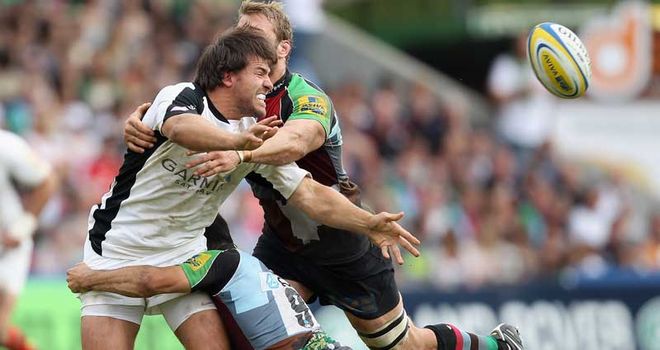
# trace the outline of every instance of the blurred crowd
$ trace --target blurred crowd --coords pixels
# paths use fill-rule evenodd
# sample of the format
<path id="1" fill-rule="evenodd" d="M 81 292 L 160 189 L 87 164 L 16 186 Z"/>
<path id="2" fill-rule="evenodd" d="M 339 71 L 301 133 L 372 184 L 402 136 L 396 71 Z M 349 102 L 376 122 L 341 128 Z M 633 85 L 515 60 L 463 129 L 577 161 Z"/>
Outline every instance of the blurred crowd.
<path id="1" fill-rule="evenodd" d="M 402 90 L 386 79 L 371 91 L 359 82 L 347 80 L 342 85 L 326 87 L 339 114 L 345 144 L 344 163 L 353 181 L 362 186 L 364 201 L 377 210 L 403 210 L 406 214 L 403 224 L 423 240 L 422 258 L 409 258 L 397 275 L 404 288 L 427 285 L 443 288 L 476 287 L 494 284 L 515 284 L 539 278 L 556 278 L 565 272 L 577 270 L 596 275 L 613 267 L 652 270 L 660 268 L 660 216 L 620 173 L 559 158 L 542 130 L 533 140 L 517 138 L 509 125 L 522 125 L 510 121 L 518 103 L 534 99 L 524 83 L 501 91 L 492 89 L 493 123 L 471 126 L 464 104 L 444 102 L 421 84 Z M 26 138 L 56 169 L 64 184 L 60 193 L 50 202 L 41 220 L 42 227 L 37 235 L 32 270 L 35 275 L 60 274 L 81 259 L 89 210 L 107 189 L 120 166 L 125 148 L 121 136 L 124 120 L 138 104 L 151 100 L 164 85 L 191 79 L 198 54 L 217 32 L 232 25 L 238 1 L 133 0 L 89 1 L 5 1 L 0 10 L 0 124 Z M 243 185 L 222 210 L 240 247 L 249 250 L 261 231 L 262 214 L 248 187 Z M 515 74 L 516 57 L 492 66 L 498 70 Z"/>

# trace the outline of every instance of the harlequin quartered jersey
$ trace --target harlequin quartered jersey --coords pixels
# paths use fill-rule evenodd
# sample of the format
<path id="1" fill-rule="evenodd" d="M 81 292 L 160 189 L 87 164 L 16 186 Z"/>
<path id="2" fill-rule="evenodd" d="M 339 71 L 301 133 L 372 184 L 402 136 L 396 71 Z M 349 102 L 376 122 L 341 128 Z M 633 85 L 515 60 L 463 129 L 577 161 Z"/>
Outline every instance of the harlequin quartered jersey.
<path id="1" fill-rule="evenodd" d="M 321 147 L 309 153 L 295 162 L 298 166 L 310 172 L 313 178 L 322 184 L 336 188 L 340 182 L 348 181 L 348 177 L 342 163 L 342 135 L 338 117 L 331 100 L 319 87 L 299 74 L 287 71 L 281 79 L 275 83 L 274 88 L 266 97 L 267 111 L 266 116 L 278 115 L 285 124 L 289 121 L 302 119 L 315 121 L 321 124 L 326 134 L 325 142 Z M 250 174 L 247 179 L 263 207 L 265 214 L 264 234 L 276 236 L 288 249 L 314 261 L 334 264 L 351 261 L 364 254 L 369 248 L 369 242 L 366 236 L 356 234 L 324 226 L 308 217 L 305 213 L 296 208 L 286 204 L 268 181 L 257 174 Z"/>

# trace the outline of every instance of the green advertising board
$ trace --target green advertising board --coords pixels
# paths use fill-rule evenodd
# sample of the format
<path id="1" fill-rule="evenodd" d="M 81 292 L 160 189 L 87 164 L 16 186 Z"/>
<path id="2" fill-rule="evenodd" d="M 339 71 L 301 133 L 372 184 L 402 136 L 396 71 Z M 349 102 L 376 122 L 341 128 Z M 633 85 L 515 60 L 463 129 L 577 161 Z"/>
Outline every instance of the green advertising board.
<path id="1" fill-rule="evenodd" d="M 40 349 L 59 350 L 72 350 L 81 348 L 80 339 L 80 303 L 76 296 L 68 290 L 64 277 L 60 279 L 44 280 L 30 280 L 21 296 L 13 315 L 13 323 L 21 328 L 26 334 L 32 343 Z M 145 316 L 137 338 L 135 349 L 162 349 L 166 350 L 183 348 L 161 316 Z"/>

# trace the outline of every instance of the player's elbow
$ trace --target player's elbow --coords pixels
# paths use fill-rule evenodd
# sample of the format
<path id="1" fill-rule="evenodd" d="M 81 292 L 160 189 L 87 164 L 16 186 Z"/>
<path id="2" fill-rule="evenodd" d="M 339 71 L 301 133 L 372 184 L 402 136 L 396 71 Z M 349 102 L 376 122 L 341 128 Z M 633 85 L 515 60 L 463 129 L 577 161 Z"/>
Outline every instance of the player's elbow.
<path id="1" fill-rule="evenodd" d="M 172 123 L 169 128 L 167 128 L 163 127 L 164 136 L 168 138 L 171 141 L 175 143 L 179 144 L 183 141 L 182 140 L 184 133 L 183 133 L 181 125 L 178 124 L 180 123 Z"/>
<path id="2" fill-rule="evenodd" d="M 177 115 L 165 120 L 163 124 L 161 129 L 163 136 L 167 137 L 171 141 L 175 143 L 180 144 L 184 140 L 186 133 L 186 115 Z"/>
<path id="3" fill-rule="evenodd" d="M 318 200 L 322 198 L 325 187 L 311 179 L 305 178 L 290 200 L 295 206 L 307 214 L 312 220 L 320 222 L 325 218 L 332 214 L 332 207 L 325 200 Z"/>

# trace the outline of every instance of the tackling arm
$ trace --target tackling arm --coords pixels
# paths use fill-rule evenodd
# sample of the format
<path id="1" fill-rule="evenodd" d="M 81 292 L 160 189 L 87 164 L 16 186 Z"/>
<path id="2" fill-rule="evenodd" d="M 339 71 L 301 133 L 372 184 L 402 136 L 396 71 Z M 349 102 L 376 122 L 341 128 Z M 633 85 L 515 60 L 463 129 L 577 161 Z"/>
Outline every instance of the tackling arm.
<path id="1" fill-rule="evenodd" d="M 228 132 L 217 127 L 199 115 L 188 113 L 184 113 L 169 118 L 163 123 L 162 130 L 163 134 L 173 142 L 193 151 L 203 151 L 240 149 L 243 147 L 239 147 L 247 141 L 241 139 L 240 135 Z"/>
<path id="2" fill-rule="evenodd" d="M 252 152 L 251 162 L 263 164 L 280 165 L 291 163 L 300 159 L 310 152 L 317 149 L 322 146 L 325 141 L 325 131 L 322 125 L 318 122 L 314 120 L 304 119 L 288 120 L 277 134 L 265 142 L 263 145 Z"/>
<path id="3" fill-rule="evenodd" d="M 115 293 L 131 297 L 149 297 L 157 294 L 168 293 L 189 293 L 191 288 L 181 266 L 157 267 L 142 265 L 109 270 L 92 270 L 85 263 L 80 263 L 67 271 L 67 279 L 68 285 L 72 292 L 102 291 Z"/>
<path id="4" fill-rule="evenodd" d="M 282 123 L 275 117 L 270 117 L 263 120 L 256 124 L 250 126 L 248 130 L 240 133 L 232 133 L 219 128 L 199 115 L 189 113 L 185 113 L 169 117 L 164 123 L 161 129 L 164 135 L 172 141 L 192 151 L 205 152 L 223 150 L 234 150 L 253 149 L 260 146 L 265 140 L 273 136 L 279 130 L 276 126 Z"/>

